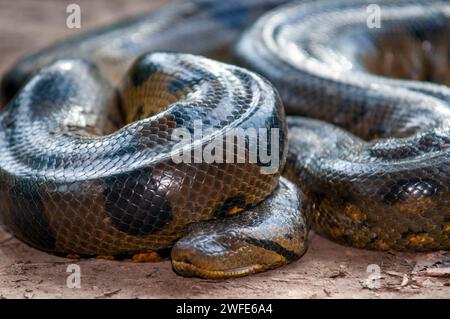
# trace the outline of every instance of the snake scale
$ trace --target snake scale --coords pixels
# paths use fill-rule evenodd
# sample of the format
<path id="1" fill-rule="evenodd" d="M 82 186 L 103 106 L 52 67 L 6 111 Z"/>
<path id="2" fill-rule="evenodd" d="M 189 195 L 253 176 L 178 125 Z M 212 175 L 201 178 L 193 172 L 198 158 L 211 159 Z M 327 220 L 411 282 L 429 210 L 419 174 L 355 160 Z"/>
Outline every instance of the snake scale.
<path id="1" fill-rule="evenodd" d="M 0 220 L 14 235 L 35 248 L 60 255 L 152 261 L 170 254 L 174 270 L 182 275 L 216 278 L 241 276 L 281 266 L 300 258 L 306 250 L 309 227 L 335 241 L 360 248 L 387 250 L 415 251 L 450 250 L 450 5 L 449 1 L 391 0 L 300 1 L 266 0 L 226 1 L 196 0 L 171 3 L 151 13 L 69 39 L 21 59 L 3 76 L 2 93 L 7 103 L 0 115 Z M 228 158 L 210 145 L 214 141 L 223 146 L 230 131 L 258 128 L 279 132 L 273 136 L 258 130 L 254 139 L 244 135 L 244 148 L 239 148 L 239 135 L 231 141 L 232 149 L 239 151 Z M 368 27 L 368 6 L 375 3 L 381 11 L 381 27 Z M 195 136 L 182 144 L 173 135 L 179 128 Z M 266 151 L 276 169 L 269 170 L 260 150 Z M 207 150 L 219 161 L 207 161 L 197 158 Z M 195 135 L 199 122 L 205 134 Z M 174 162 L 182 153 L 188 161 Z M 251 148 L 251 142 L 258 141 L 258 148 Z"/>

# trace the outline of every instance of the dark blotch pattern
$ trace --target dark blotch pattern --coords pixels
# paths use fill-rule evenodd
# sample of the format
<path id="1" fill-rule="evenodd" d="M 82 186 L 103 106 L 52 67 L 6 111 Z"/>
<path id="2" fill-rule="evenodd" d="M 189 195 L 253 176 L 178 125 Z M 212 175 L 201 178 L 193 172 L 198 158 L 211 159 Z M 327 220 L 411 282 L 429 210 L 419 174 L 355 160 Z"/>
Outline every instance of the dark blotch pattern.
<path id="1" fill-rule="evenodd" d="M 400 180 L 388 187 L 384 193 L 383 192 L 383 197 L 385 202 L 392 205 L 402 201 L 407 201 L 407 200 L 415 197 L 416 198 L 423 196 L 428 197 L 435 195 L 438 191 L 439 187 L 439 183 L 430 179 L 426 178 L 413 178 L 409 180 Z"/>
<path id="2" fill-rule="evenodd" d="M 112 224 L 119 230 L 131 235 L 145 235 L 152 234 L 161 230 L 171 221 L 171 206 L 166 196 L 168 191 L 167 187 L 161 183 L 161 179 L 153 179 L 151 169 L 147 171 L 141 170 L 128 174 L 110 177 L 106 180 L 107 187 L 104 192 L 106 201 L 105 206 L 107 214 L 110 216 Z"/>
<path id="3" fill-rule="evenodd" d="M 244 196 L 235 196 L 237 197 L 233 197 L 226 200 L 222 207 L 214 211 L 213 217 L 217 218 L 221 218 L 226 217 L 231 215 L 230 213 L 232 209 L 243 209 L 247 207 L 247 204 Z"/>
<path id="4" fill-rule="evenodd" d="M 18 237 L 35 246 L 39 247 L 44 250 L 50 251 L 54 249 L 55 245 L 55 238 L 46 216 L 43 200 L 39 194 L 41 194 L 38 187 L 33 184 L 23 182 L 25 183 L 19 183 L 15 186 L 11 188 L 10 193 L 11 202 L 10 205 L 10 211 L 13 224 Z"/>
<path id="5" fill-rule="evenodd" d="M 130 76 L 132 81 L 135 86 L 139 86 L 143 84 L 151 75 L 158 71 L 159 67 L 157 64 L 153 63 L 144 62 L 142 57 L 142 59 L 136 61 L 132 68 L 130 72 Z"/>
<path id="6" fill-rule="evenodd" d="M 241 238 L 241 240 L 253 245 L 275 252 L 280 255 L 284 257 L 286 260 L 291 261 L 298 259 L 300 256 L 296 254 L 296 253 L 286 249 L 276 242 L 271 240 L 263 239 L 259 239 L 248 237 L 246 238 Z"/>
<path id="7" fill-rule="evenodd" d="M 333 239 L 359 248 L 420 251 L 442 249 L 447 250 L 450 246 L 450 225 L 444 220 L 449 211 L 450 179 L 449 143 L 450 99 L 448 63 L 448 2 L 436 0 L 420 1 L 402 1 L 380 0 L 376 3 L 383 7 L 383 28 L 368 29 L 363 18 L 370 0 L 346 0 L 345 4 L 341 1 L 314 1 L 283 6 L 264 16 L 247 31 L 236 46 L 237 59 L 244 65 L 266 77 L 279 91 L 288 113 L 299 115 L 288 117 L 289 137 L 289 151 L 286 176 L 296 181 L 310 201 L 311 213 L 309 217 L 315 230 Z M 442 85 L 420 82 L 429 79 Z"/>

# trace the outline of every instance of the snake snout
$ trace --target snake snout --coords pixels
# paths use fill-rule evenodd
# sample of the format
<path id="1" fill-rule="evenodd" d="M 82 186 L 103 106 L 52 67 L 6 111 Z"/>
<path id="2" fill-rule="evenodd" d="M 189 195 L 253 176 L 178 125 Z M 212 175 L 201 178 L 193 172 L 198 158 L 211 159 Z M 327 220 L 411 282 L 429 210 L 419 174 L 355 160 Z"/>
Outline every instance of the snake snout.
<path id="1" fill-rule="evenodd" d="M 211 231 L 199 234 L 191 234 L 179 240 L 172 250 L 172 263 L 175 271 L 185 276 L 195 276 L 209 278 L 215 278 L 238 277 L 261 271 L 270 268 L 274 265 L 281 265 L 286 263 L 283 257 L 274 252 L 246 242 L 244 238 L 240 238 L 237 233 L 228 231 L 218 234 Z"/>
<path id="2" fill-rule="evenodd" d="M 172 261 L 175 271 L 185 276 L 195 276 L 207 278 L 221 278 L 238 277 L 278 267 L 298 259 L 306 250 L 306 239 L 308 235 L 308 231 L 304 217 L 304 199 L 302 194 L 294 185 L 282 178 L 279 186 L 271 196 L 264 202 L 243 212 L 230 217 L 191 224 L 186 235 L 179 240 L 172 249 Z"/>

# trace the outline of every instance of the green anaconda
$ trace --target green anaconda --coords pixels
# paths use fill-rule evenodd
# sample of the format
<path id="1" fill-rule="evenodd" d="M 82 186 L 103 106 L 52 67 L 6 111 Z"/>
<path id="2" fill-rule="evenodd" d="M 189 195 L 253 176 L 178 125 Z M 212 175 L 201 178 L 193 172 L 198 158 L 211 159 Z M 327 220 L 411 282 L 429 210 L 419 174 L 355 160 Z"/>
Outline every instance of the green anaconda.
<path id="1" fill-rule="evenodd" d="M 450 5 L 449 1 L 377 0 L 301 1 L 287 4 L 281 0 L 214 1 L 200 0 L 173 3 L 146 15 L 69 39 L 19 60 L 2 79 L 2 94 L 8 102 L 0 114 L 0 221 L 18 238 L 36 248 L 56 254 L 86 257 L 153 259 L 159 254 L 170 253 L 174 269 L 182 275 L 215 278 L 240 276 L 277 267 L 300 258 L 306 250 L 309 227 L 334 240 L 360 248 L 416 251 L 450 249 L 450 68 Z M 380 26 L 368 22 L 373 8 L 380 10 Z M 210 59 L 224 59 L 228 64 Z"/>

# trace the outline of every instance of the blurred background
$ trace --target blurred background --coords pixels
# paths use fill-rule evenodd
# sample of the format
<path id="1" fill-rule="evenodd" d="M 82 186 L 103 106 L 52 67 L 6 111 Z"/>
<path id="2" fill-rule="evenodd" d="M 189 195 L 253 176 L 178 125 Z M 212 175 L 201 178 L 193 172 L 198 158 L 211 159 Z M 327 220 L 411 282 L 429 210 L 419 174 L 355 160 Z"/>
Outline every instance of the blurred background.
<path id="1" fill-rule="evenodd" d="M 0 76 L 18 58 L 24 54 L 33 52 L 57 40 L 93 29 L 93 28 L 107 24 L 113 21 L 149 11 L 171 1 L 172 0 L 98 0 L 94 1 L 86 0 L 41 0 L 37 1 L 27 0 L 0 0 Z M 69 29 L 66 25 L 67 16 L 66 9 L 68 4 L 77 3 L 81 9 L 81 29 Z"/>
<path id="2" fill-rule="evenodd" d="M 152 264 L 112 263 L 101 260 L 83 260 L 83 289 L 67 289 L 65 284 L 67 278 L 66 265 L 73 262 L 37 251 L 18 241 L 0 229 L 0 298 L 74 298 L 139 298 L 158 297 L 167 298 L 206 297 L 237 298 L 271 298 L 275 297 L 296 298 L 377 298 L 381 297 L 398 298 L 437 298 L 448 297 L 450 281 L 445 282 L 425 276 L 415 278 L 415 284 L 399 289 L 404 274 L 409 274 L 416 269 L 426 269 L 426 265 L 434 265 L 449 257 L 440 252 L 425 254 L 385 253 L 354 249 L 341 246 L 312 233 L 310 250 L 300 261 L 273 271 L 232 281 L 211 281 L 183 278 L 176 275 L 168 262 Z M 0 77 L 21 55 L 33 52 L 67 36 L 78 34 L 123 18 L 152 10 L 173 0 L 0 0 Z M 380 264 L 386 272 L 383 283 L 386 288 L 378 290 L 369 290 L 363 285 L 368 275 L 366 268 L 370 264 Z M 66 25 L 67 16 L 66 9 L 71 2 L 81 6 L 81 29 L 69 29 Z"/>

